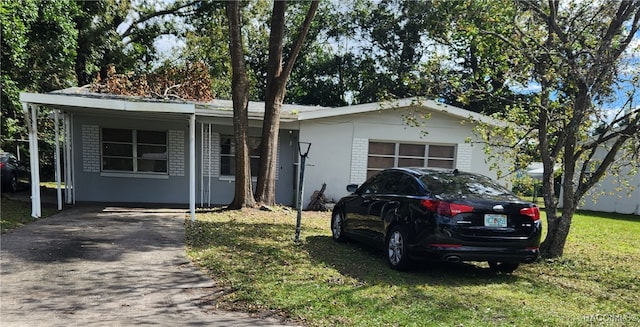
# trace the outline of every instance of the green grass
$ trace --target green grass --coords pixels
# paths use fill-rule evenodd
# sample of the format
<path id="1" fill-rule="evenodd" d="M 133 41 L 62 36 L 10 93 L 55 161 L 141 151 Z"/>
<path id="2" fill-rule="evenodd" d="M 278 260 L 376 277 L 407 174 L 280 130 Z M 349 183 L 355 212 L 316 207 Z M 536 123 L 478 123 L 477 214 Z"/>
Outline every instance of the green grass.
<path id="1" fill-rule="evenodd" d="M 11 200 L 2 195 L 0 202 L 0 233 L 5 233 L 21 226 L 38 220 L 31 217 L 31 202 Z M 45 218 L 57 212 L 56 208 L 52 205 L 42 204 L 42 216 L 40 219 Z"/>
<path id="2" fill-rule="evenodd" d="M 187 227 L 188 255 L 211 274 L 225 289 L 210 299 L 223 308 L 283 315 L 298 323 L 311 326 L 515 326 L 580 326 L 592 323 L 599 325 L 626 326 L 640 322 L 637 305 L 640 301 L 640 218 L 621 215 L 580 213 L 575 216 L 564 257 L 522 266 L 511 275 L 492 273 L 485 263 L 469 264 L 424 263 L 406 274 L 388 269 L 380 252 L 354 243 L 340 244 L 331 240 L 328 213 L 304 212 L 300 244 L 293 242 L 296 212 L 284 209 L 269 213 L 255 210 L 225 211 L 199 214 L 196 223 Z"/>

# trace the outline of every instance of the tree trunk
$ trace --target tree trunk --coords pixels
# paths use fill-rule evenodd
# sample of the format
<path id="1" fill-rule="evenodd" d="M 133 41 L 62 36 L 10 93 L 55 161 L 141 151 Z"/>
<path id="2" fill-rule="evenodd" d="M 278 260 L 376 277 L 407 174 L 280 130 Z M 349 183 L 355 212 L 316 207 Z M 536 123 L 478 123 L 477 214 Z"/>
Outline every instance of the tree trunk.
<path id="1" fill-rule="evenodd" d="M 255 202 L 252 192 L 250 161 L 248 146 L 248 95 L 249 85 L 245 65 L 242 41 L 239 1 L 229 1 L 226 6 L 230 36 L 230 52 L 233 72 L 232 79 L 233 119 L 233 124 L 235 135 L 235 187 L 234 200 L 229 206 L 230 209 L 237 209 L 245 207 L 255 207 Z"/>
<path id="2" fill-rule="evenodd" d="M 267 76 L 267 86 L 265 104 L 265 114 L 263 122 L 260 165 L 256 191 L 256 200 L 260 203 L 267 205 L 275 205 L 275 177 L 277 168 L 277 154 L 281 108 L 286 92 L 286 84 L 310 27 L 318 7 L 319 1 L 312 1 L 303 24 L 294 43 L 286 66 L 283 69 L 283 44 L 285 24 L 286 1 L 275 1 L 273 7 L 269 48 L 269 56 Z"/>
<path id="3" fill-rule="evenodd" d="M 286 5 L 286 1 L 275 1 L 273 7 L 269 45 L 269 55 L 267 73 L 267 79 L 265 97 L 265 110 L 262 133 L 259 172 L 256 190 L 256 200 L 260 203 L 268 205 L 275 205 L 275 174 L 277 158 L 277 147 L 279 132 L 279 125 L 281 106 L 284 97 L 285 87 L 280 85 L 283 78 L 283 73 L 282 64 Z"/>
<path id="4" fill-rule="evenodd" d="M 548 232 L 546 237 L 540 248 L 541 256 L 544 258 L 554 258 L 561 257 L 563 254 L 567 239 L 570 230 L 573 214 L 575 211 L 575 203 L 572 197 L 572 191 L 567 192 L 566 189 L 563 193 L 563 205 L 562 214 L 559 218 L 556 214 L 547 213 Z M 569 185 L 566 180 L 566 176 L 562 184 Z"/>

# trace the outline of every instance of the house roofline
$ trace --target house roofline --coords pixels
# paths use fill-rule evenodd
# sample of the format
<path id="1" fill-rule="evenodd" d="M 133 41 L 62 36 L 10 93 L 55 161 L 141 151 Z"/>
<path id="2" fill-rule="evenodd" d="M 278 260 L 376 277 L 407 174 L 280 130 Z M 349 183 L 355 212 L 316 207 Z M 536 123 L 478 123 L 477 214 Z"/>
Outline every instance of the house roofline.
<path id="1" fill-rule="evenodd" d="M 441 113 L 458 118 L 464 119 L 468 119 L 485 123 L 497 126 L 501 126 L 506 123 L 488 116 L 457 107 L 434 101 L 414 97 L 409 98 L 371 103 L 319 110 L 301 112 L 298 119 L 299 121 L 348 115 L 393 109 L 408 108 L 424 108 L 430 111 Z"/>
<path id="2" fill-rule="evenodd" d="M 48 106 L 59 108 L 71 107 L 84 108 L 94 108 L 121 111 L 137 112 L 160 113 L 178 113 L 191 114 L 195 113 L 195 105 L 188 103 L 158 102 L 140 101 L 131 101 L 134 99 L 125 99 L 103 98 L 80 96 L 71 94 L 55 93 L 47 93 L 45 94 L 20 92 L 20 102 Z"/>
<path id="3" fill-rule="evenodd" d="M 48 106 L 61 109 L 68 108 L 86 108 L 110 110 L 127 112 L 154 113 L 194 114 L 201 117 L 233 118 L 233 101 L 217 99 L 206 103 L 169 101 L 129 96 L 123 96 L 95 93 L 90 93 L 82 88 L 71 88 L 50 93 L 36 93 L 20 92 L 20 102 Z M 372 112 L 386 110 L 404 108 L 423 108 L 432 112 L 440 113 L 464 120 L 476 121 L 496 126 L 503 126 L 507 123 L 485 115 L 431 100 L 416 97 L 333 108 L 316 106 L 289 104 L 283 104 L 280 120 L 286 123 Z M 265 102 L 255 102 L 248 102 L 249 120 L 263 120 Z"/>

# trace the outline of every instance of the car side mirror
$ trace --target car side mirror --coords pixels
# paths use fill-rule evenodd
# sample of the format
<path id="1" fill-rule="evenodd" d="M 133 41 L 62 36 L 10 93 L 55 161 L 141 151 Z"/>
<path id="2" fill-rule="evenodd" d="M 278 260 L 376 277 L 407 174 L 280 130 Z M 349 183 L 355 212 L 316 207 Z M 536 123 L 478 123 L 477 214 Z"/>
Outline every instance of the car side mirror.
<path id="1" fill-rule="evenodd" d="M 358 185 L 356 184 L 348 184 L 346 188 L 348 192 L 353 193 L 358 189 Z"/>

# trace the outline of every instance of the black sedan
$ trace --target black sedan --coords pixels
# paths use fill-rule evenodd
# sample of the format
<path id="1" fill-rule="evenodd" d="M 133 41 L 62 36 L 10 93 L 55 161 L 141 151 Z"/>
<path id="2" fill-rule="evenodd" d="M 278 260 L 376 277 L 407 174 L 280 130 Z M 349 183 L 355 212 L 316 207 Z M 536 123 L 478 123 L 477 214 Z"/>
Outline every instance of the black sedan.
<path id="1" fill-rule="evenodd" d="M 20 186 L 28 185 L 30 177 L 29 169 L 11 153 L 5 152 L 0 152 L 0 170 L 1 174 L 0 178 L 2 191 L 16 192 Z"/>
<path id="2" fill-rule="evenodd" d="M 521 199 L 486 176 L 452 170 L 442 170 L 422 168 L 391 168 L 374 175 L 359 187 L 354 184 L 347 186 L 347 190 L 354 193 L 342 198 L 335 206 L 332 214 L 331 225 L 333 239 L 337 241 L 352 239 L 383 248 L 389 265 L 394 269 L 405 270 L 413 260 L 434 259 L 450 262 L 473 261 L 488 261 L 491 268 L 497 271 L 511 273 L 522 263 L 533 263 L 538 257 L 542 226 L 538 207 Z"/>

